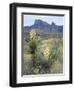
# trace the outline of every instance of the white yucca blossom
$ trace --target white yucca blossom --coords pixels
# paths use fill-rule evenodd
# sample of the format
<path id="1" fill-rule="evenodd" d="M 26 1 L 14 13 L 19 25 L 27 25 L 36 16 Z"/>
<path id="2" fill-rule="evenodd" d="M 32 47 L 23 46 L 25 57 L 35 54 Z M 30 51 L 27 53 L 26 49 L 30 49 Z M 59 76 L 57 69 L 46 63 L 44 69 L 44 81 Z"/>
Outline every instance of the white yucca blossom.
<path id="1" fill-rule="evenodd" d="M 47 47 L 45 48 L 43 53 L 46 60 L 48 60 L 49 56 L 49 48 Z"/>
<path id="2" fill-rule="evenodd" d="M 41 51 L 43 54 L 45 59 L 48 60 L 49 56 L 49 47 L 46 43 L 42 45 Z"/>
<path id="3" fill-rule="evenodd" d="M 30 35 L 30 39 L 35 39 L 36 37 L 36 31 L 35 30 L 31 30 Z"/>

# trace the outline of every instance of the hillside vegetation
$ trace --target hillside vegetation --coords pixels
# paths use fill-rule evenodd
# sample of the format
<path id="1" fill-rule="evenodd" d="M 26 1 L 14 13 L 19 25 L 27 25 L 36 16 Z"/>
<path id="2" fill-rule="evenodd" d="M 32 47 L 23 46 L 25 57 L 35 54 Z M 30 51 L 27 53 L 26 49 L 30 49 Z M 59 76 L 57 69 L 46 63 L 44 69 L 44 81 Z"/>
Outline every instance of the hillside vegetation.
<path id="1" fill-rule="evenodd" d="M 33 29 L 31 30 L 29 31 L 31 32 L 27 32 L 23 33 L 23 37 L 22 41 L 23 40 L 22 42 L 23 46 L 22 50 L 23 54 L 23 58 L 22 62 L 23 60 L 22 67 L 22 75 L 30 75 L 45 74 L 53 74 L 62 73 L 63 71 L 63 37 L 62 33 L 49 33 L 41 32 L 38 30 Z"/>

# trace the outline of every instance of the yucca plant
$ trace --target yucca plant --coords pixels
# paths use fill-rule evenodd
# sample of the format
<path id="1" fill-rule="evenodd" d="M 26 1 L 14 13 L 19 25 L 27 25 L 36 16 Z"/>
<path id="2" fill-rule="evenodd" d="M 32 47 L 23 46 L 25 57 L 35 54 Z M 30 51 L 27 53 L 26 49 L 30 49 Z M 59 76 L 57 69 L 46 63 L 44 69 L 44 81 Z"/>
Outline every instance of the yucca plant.
<path id="1" fill-rule="evenodd" d="M 38 64 L 39 66 L 39 60 L 38 62 L 36 54 L 37 46 L 37 40 L 38 42 L 37 38 L 37 34 L 35 30 L 31 30 L 30 35 L 30 40 L 29 44 L 30 52 L 32 55 L 32 60 L 33 64 L 32 71 L 33 74 L 38 74 L 39 73 L 39 69 Z"/>

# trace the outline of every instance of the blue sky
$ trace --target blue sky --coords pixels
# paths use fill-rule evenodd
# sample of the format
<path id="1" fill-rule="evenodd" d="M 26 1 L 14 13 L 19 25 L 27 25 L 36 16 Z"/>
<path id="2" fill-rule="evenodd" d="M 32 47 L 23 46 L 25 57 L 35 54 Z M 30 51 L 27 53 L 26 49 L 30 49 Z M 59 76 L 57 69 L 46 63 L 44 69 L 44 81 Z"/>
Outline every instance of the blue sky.
<path id="1" fill-rule="evenodd" d="M 48 16 L 36 15 L 23 15 L 23 22 L 24 26 L 29 26 L 33 25 L 35 20 L 38 19 L 42 20 L 50 24 L 53 22 L 57 25 L 64 25 L 64 16 Z"/>

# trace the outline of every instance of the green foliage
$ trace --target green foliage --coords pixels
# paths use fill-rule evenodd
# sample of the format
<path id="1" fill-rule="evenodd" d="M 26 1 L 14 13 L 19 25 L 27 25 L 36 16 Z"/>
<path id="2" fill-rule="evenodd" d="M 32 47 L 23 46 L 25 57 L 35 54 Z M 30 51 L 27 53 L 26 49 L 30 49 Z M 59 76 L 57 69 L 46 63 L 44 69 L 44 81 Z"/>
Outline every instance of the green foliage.
<path id="1" fill-rule="evenodd" d="M 35 53 L 37 46 L 37 44 L 36 40 L 31 40 L 29 44 L 30 49 L 31 53 Z"/>
<path id="2" fill-rule="evenodd" d="M 50 52 L 49 58 L 49 62 L 48 60 L 50 67 L 58 58 L 58 53 L 59 55 L 58 48 L 57 47 L 53 47 Z"/>
<path id="3" fill-rule="evenodd" d="M 34 74 L 38 74 L 39 72 L 39 68 L 35 68 L 33 71 Z"/>

